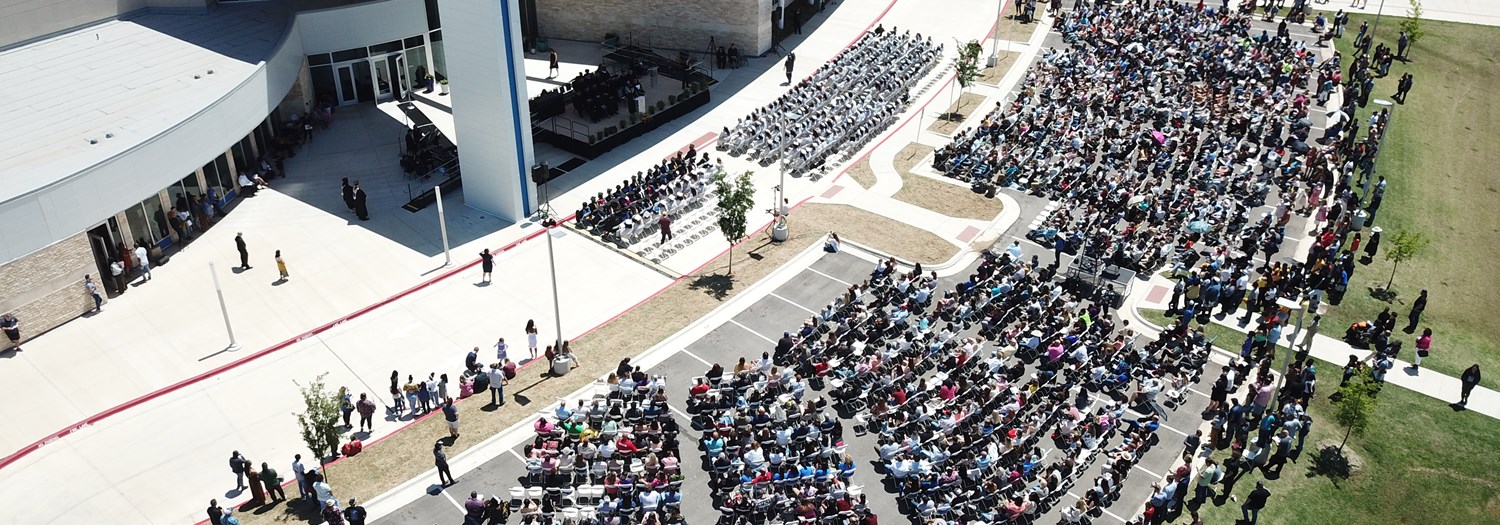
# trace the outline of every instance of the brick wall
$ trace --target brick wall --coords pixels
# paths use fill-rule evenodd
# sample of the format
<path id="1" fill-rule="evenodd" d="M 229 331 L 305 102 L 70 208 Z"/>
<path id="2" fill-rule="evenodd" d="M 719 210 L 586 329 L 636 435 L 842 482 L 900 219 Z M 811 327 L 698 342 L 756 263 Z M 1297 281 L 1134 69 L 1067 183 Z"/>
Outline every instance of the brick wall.
<path id="1" fill-rule="evenodd" d="M 98 273 L 86 234 L 80 233 L 69 238 L 0 266 L 0 311 L 13 313 L 20 319 L 23 337 L 29 338 L 74 319 L 93 308 L 93 301 L 82 285 L 83 275 Z M 102 296 L 106 286 L 98 282 L 99 276 L 94 275 Z"/>
<path id="2" fill-rule="evenodd" d="M 698 51 L 706 50 L 711 35 L 719 45 L 736 44 L 746 55 L 755 55 L 767 50 L 771 44 L 771 0 L 592 0 L 584 2 L 573 0 L 537 0 L 539 34 L 544 37 L 586 41 L 601 41 L 606 33 L 615 33 L 627 44 L 632 36 L 638 44 L 649 43 L 652 47 Z"/>

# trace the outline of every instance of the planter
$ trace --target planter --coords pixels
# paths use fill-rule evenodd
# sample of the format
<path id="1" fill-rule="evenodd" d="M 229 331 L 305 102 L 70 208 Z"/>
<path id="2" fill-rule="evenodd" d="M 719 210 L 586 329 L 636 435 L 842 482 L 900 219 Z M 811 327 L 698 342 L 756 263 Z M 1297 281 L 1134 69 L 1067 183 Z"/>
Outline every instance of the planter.
<path id="1" fill-rule="evenodd" d="M 440 95 L 447 96 L 450 92 L 450 88 L 448 82 L 444 82 L 440 84 Z"/>

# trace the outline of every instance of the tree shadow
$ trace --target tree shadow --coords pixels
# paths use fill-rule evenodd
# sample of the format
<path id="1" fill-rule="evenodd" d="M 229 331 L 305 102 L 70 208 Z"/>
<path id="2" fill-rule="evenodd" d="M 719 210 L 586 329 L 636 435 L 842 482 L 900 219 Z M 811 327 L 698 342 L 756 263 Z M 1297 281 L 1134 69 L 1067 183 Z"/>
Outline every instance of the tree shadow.
<path id="1" fill-rule="evenodd" d="M 1371 297 L 1377 300 L 1389 303 L 1395 303 L 1399 295 L 1399 292 L 1391 289 L 1371 287 L 1368 290 Z"/>
<path id="2" fill-rule="evenodd" d="M 708 275 L 700 275 L 688 284 L 688 289 L 696 291 L 701 291 L 717 300 L 723 301 L 734 287 L 734 280 L 731 275 L 711 274 Z"/>
<path id="3" fill-rule="evenodd" d="M 1340 488 L 1339 481 L 1348 479 L 1352 473 L 1353 467 L 1348 457 L 1336 447 L 1331 445 L 1322 447 L 1309 463 L 1306 477 L 1326 477 L 1333 483 L 1335 488 Z"/>

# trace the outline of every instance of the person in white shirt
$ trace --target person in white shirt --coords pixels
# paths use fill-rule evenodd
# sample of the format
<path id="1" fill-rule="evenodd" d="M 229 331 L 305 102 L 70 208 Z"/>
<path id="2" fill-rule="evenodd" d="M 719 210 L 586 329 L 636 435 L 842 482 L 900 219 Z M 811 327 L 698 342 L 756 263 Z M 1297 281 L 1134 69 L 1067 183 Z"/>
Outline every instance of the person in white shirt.
<path id="1" fill-rule="evenodd" d="M 134 250 L 134 255 L 137 264 L 141 269 L 144 278 L 143 282 L 148 282 L 151 278 L 149 254 L 146 248 L 142 245 L 137 245 Z"/>

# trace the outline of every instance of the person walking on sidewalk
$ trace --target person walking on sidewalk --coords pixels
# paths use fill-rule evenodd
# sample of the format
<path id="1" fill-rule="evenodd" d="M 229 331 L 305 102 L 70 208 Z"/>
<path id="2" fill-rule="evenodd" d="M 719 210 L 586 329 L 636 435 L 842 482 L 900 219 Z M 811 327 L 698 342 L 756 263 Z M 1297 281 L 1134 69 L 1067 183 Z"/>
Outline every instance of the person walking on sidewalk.
<path id="1" fill-rule="evenodd" d="M 1415 343 L 1416 349 L 1416 356 L 1412 364 L 1409 368 L 1415 372 L 1420 370 L 1420 366 L 1422 359 L 1429 356 L 1432 342 L 1432 331 L 1429 327 L 1423 330 L 1422 335 L 1417 338 Z"/>
<path id="2" fill-rule="evenodd" d="M 658 221 L 660 236 L 659 245 L 665 244 L 665 243 L 673 238 L 671 227 L 673 221 L 669 215 L 663 214 Z"/>
<path id="3" fill-rule="evenodd" d="M 341 178 L 341 197 L 349 212 L 355 211 L 354 200 L 354 188 L 349 183 L 349 178 Z"/>
<path id="4" fill-rule="evenodd" d="M 1467 368 L 1461 375 L 1461 397 L 1458 404 L 1461 406 L 1466 406 L 1472 390 L 1477 386 L 1481 379 L 1480 366 L 1476 363 Z"/>
<path id="5" fill-rule="evenodd" d="M 280 281 L 285 281 L 289 279 L 289 274 L 284 260 L 281 254 L 280 250 L 276 250 L 274 256 L 280 276 Z"/>
<path id="6" fill-rule="evenodd" d="M 143 244 L 137 244 L 133 252 L 137 265 L 141 270 L 143 277 L 143 283 L 151 281 L 151 277 L 149 253 Z"/>
<path id="7" fill-rule="evenodd" d="M 101 310 L 103 301 L 96 284 L 92 279 L 91 276 L 86 274 L 85 277 L 84 284 L 85 290 L 89 293 L 95 304 L 94 313 L 99 313 Z"/>
<path id="8" fill-rule="evenodd" d="M 229 461 L 229 465 L 236 478 L 236 490 L 243 488 L 247 488 L 244 481 L 246 470 L 247 462 L 243 456 L 236 450 L 234 450 Z"/>
<path id="9" fill-rule="evenodd" d="M 243 270 L 248 270 L 252 268 L 248 263 L 249 257 L 246 243 L 243 239 L 242 232 L 237 232 L 235 239 L 236 248 L 239 255 L 241 263 L 240 268 Z"/>
<path id="10" fill-rule="evenodd" d="M 549 50 L 549 74 L 548 79 L 554 78 L 560 74 L 560 63 L 559 56 L 556 50 Z"/>
<path id="11" fill-rule="evenodd" d="M 342 416 L 343 426 L 352 430 L 351 420 L 351 416 L 355 409 L 353 397 L 347 387 L 341 386 L 339 392 L 339 409 Z"/>
<path id="12" fill-rule="evenodd" d="M 441 440 L 434 443 L 432 451 L 436 468 L 440 479 L 440 485 L 447 486 L 456 483 L 451 473 L 450 468 L 447 462 L 447 457 Z"/>
<path id="13" fill-rule="evenodd" d="M 370 431 L 373 429 L 372 418 L 377 406 L 368 397 L 366 393 L 361 393 L 359 401 L 355 405 L 356 409 L 360 416 L 359 423 L 359 430 L 364 431 Z"/>
<path id="14" fill-rule="evenodd" d="M 1403 330 L 1409 334 L 1415 331 L 1420 321 L 1420 319 L 1427 306 L 1428 300 L 1428 291 L 1424 289 L 1420 292 L 1419 296 L 1414 302 L 1408 315 L 1409 323 L 1407 327 Z"/>
<path id="15" fill-rule="evenodd" d="M 490 283 L 494 265 L 493 256 L 488 248 L 486 248 L 480 253 L 482 270 L 482 282 L 486 283 Z"/>

